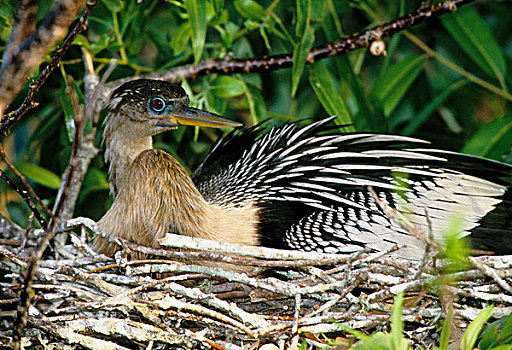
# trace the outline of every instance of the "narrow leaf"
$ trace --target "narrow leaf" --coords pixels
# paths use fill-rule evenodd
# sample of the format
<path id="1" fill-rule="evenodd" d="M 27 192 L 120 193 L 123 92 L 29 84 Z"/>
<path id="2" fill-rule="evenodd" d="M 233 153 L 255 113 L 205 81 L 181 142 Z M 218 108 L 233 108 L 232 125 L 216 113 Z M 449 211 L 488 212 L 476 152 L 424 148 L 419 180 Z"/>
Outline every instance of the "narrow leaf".
<path id="1" fill-rule="evenodd" d="M 416 79 L 422 70 L 426 61 L 425 56 L 413 56 L 404 59 L 390 66 L 388 70 L 382 75 L 372 89 L 373 95 L 377 97 L 381 102 L 385 115 L 389 116 L 399 103 L 412 84 Z"/>
<path id="2" fill-rule="evenodd" d="M 462 152 L 475 155 L 489 158 L 498 159 L 512 146 L 512 115 L 506 115 L 501 118 L 496 119 L 482 127 L 471 138 L 462 149 Z"/>
<path id="3" fill-rule="evenodd" d="M 405 135 L 410 135 L 418 129 L 438 107 L 455 91 L 466 84 L 468 80 L 462 79 L 453 83 L 445 89 L 439 94 L 429 103 L 416 115 L 411 119 L 410 123 L 406 126 L 402 132 Z"/>
<path id="4" fill-rule="evenodd" d="M 176 55 L 182 54 L 186 47 L 191 37 L 191 31 L 190 22 L 183 22 L 177 29 L 172 37 L 170 45 Z"/>
<path id="5" fill-rule="evenodd" d="M 24 163 L 26 162 L 16 164 L 16 168 L 25 176 L 37 183 L 52 189 L 58 189 L 60 185 L 61 180 L 59 176 L 52 172 L 35 164 L 31 163 Z"/>
<path id="6" fill-rule="evenodd" d="M 192 35 L 192 45 L 194 58 L 195 64 L 200 60 L 202 56 L 205 43 L 206 35 L 206 12 L 207 0 L 185 0 L 184 4 L 190 19 Z"/>
<path id="7" fill-rule="evenodd" d="M 247 98 L 251 101 L 250 105 L 251 108 L 251 103 L 254 107 L 250 109 L 251 111 L 252 120 L 256 123 L 261 121 L 267 119 L 267 113 L 266 104 L 264 99 L 259 89 L 254 85 L 250 83 L 246 83 L 246 94 Z"/>
<path id="8" fill-rule="evenodd" d="M 479 334 L 484 325 L 491 316 L 492 314 L 493 305 L 490 305 L 482 311 L 480 313 L 471 323 L 467 328 L 464 333 L 461 341 L 460 350 L 471 350 L 473 349 Z"/>
<path id="9" fill-rule="evenodd" d="M 474 7 L 466 7 L 459 10 L 455 13 L 449 16 L 442 17 L 442 22 L 445 27 L 458 44 L 471 59 L 488 75 L 502 81 L 505 74 L 506 68 L 505 58 L 501 49 L 485 21 L 483 20 Z"/>
<path id="10" fill-rule="evenodd" d="M 446 317 L 443 323 L 443 325 L 440 337 L 440 344 L 439 349 L 442 350 L 448 350 L 449 340 L 451 332 L 451 328 L 453 320 L 453 305 L 451 304 L 448 310 L 447 316 Z"/>
<path id="11" fill-rule="evenodd" d="M 397 296 L 394 302 L 393 307 L 391 319 L 391 330 L 393 346 L 393 349 L 399 349 L 402 341 L 402 332 L 403 328 L 402 311 L 404 293 L 400 292 Z"/>
<path id="12" fill-rule="evenodd" d="M 352 124 L 352 121 L 345 105 L 341 97 L 335 87 L 330 74 L 323 62 L 316 62 L 316 63 L 308 67 L 309 73 L 309 82 L 322 105 L 329 115 L 338 115 L 337 121 L 341 124 Z"/>
<path id="13" fill-rule="evenodd" d="M 296 36 L 299 37 L 305 32 L 306 27 L 309 22 L 310 11 L 310 0 L 296 0 Z"/>
<path id="14" fill-rule="evenodd" d="M 72 143 L 74 139 L 75 135 L 75 119 L 74 121 L 75 114 L 73 110 L 72 103 L 67 94 L 66 93 L 63 87 L 60 92 L 60 100 L 63 112 L 64 112 L 64 117 L 67 137 L 69 142 Z"/>
<path id="15" fill-rule="evenodd" d="M 313 45 L 315 39 L 314 30 L 312 26 L 308 23 L 305 28 L 303 35 L 299 44 L 295 48 L 293 54 L 292 79 L 292 97 L 294 97 L 303 71 L 305 66 L 307 57 Z"/>

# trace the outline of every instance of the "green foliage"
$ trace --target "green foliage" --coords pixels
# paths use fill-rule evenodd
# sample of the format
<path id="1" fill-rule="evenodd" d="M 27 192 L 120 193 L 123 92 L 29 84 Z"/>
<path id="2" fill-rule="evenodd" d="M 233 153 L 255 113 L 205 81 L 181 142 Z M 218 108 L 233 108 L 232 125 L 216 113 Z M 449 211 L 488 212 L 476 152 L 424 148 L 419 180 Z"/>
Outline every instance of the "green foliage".
<path id="1" fill-rule="evenodd" d="M 461 347 L 460 345 L 461 350 L 471 350 L 473 349 L 479 334 L 485 324 L 489 319 L 492 314 L 493 305 L 489 306 L 480 313 L 467 328 L 463 335 L 461 342 Z"/>
<path id="2" fill-rule="evenodd" d="M 404 293 L 400 292 L 395 300 L 393 307 L 391 318 L 391 333 L 379 332 L 375 332 L 370 336 L 342 325 L 343 328 L 349 333 L 353 335 L 360 340 L 353 348 L 355 350 L 406 350 L 411 348 L 409 342 L 403 335 L 403 328 L 404 326 L 402 318 L 402 310 Z"/>
<path id="3" fill-rule="evenodd" d="M 475 9 L 471 7 L 467 7 L 460 10 L 452 16 L 447 16 L 442 19 L 443 24 L 454 39 L 456 40 L 460 47 L 488 76 L 497 78 L 502 83 L 506 70 L 506 65 L 504 56 L 501 49 L 485 21 L 482 18 Z"/>
<path id="4" fill-rule="evenodd" d="M 40 196 L 52 205 L 60 176 L 67 165 L 75 132 L 74 117 L 83 100 L 83 71 L 82 48 L 91 52 L 97 73 L 102 75 L 113 58 L 118 64 L 110 80 L 170 69 L 207 58 L 222 58 L 232 54 L 234 58 L 258 58 L 286 53 L 293 55 L 294 68 L 263 73 L 234 75 L 210 74 L 185 81 L 192 103 L 245 123 L 257 123 L 270 117 L 270 125 L 305 118 L 318 119 L 335 114 L 339 125 L 352 124 L 347 130 L 401 133 L 430 140 L 434 146 L 512 162 L 511 95 L 509 91 L 512 80 L 511 22 L 507 5 L 501 2 L 481 2 L 464 6 L 458 11 L 383 40 L 387 45 L 387 57 L 373 57 L 365 48 L 308 65 L 307 56 L 310 49 L 393 19 L 419 8 L 423 1 L 275 0 L 256 1 L 252 0 L 146 0 L 141 3 L 135 0 L 105 0 L 98 3 L 88 22 L 88 29 L 78 37 L 56 71 L 36 96 L 39 106 L 26 115 L 3 144 L 14 164 L 33 164 L 24 170 Z M 168 150 L 192 170 L 197 166 L 221 130 L 181 128 L 176 131 L 155 137 L 155 145 Z M 91 164 L 89 181 L 84 183 L 75 215 L 86 214 L 95 219 L 100 218 L 108 204 L 107 168 L 100 154 Z M 5 215 L 9 214 L 21 222 L 26 209 L 4 184 L 0 184 L 0 211 Z M 5 50 L 16 8 L 10 0 L 0 0 L 0 49 Z M 37 17 L 39 22 L 50 12 L 53 1 L 39 1 Z M 20 102 L 26 88 L 13 104 L 14 109 Z M 101 147 L 101 135 L 97 135 L 97 146 Z M 90 121 L 86 127 L 86 134 L 92 126 Z"/>
<path id="5" fill-rule="evenodd" d="M 52 189 L 58 189 L 61 181 L 60 177 L 52 172 L 37 165 L 32 163 L 22 162 L 24 163 L 18 163 L 14 166 L 25 176 L 37 183 Z"/>
<path id="6" fill-rule="evenodd" d="M 492 323 L 483 330 L 480 336 L 481 339 L 478 345 L 479 349 L 484 350 L 508 350 L 512 349 L 512 315 L 508 315 L 508 316 Z"/>
<path id="7" fill-rule="evenodd" d="M 479 350 L 500 350 L 511 349 L 512 339 L 512 315 L 491 324 L 482 332 L 483 327 L 492 315 L 493 306 L 491 305 L 484 309 L 470 324 L 463 333 L 460 345 L 460 350 L 470 350 L 474 349 L 480 334 Z M 401 291 L 397 296 L 394 303 L 391 318 L 391 333 L 378 332 L 368 335 L 340 324 L 340 326 L 348 333 L 352 335 L 359 340 L 351 349 L 358 350 L 403 350 L 412 349 L 404 334 L 404 326 L 402 318 L 402 312 L 404 295 Z M 451 305 L 442 326 L 440 338 L 440 345 L 434 350 L 446 350 L 450 349 L 449 344 L 451 329 L 453 322 L 453 309 Z"/>
<path id="8" fill-rule="evenodd" d="M 453 304 L 451 304 L 447 313 L 445 320 L 444 319 L 440 338 L 440 342 L 439 349 L 442 350 L 448 350 L 449 348 L 449 343 L 451 330 L 453 319 Z"/>
<path id="9" fill-rule="evenodd" d="M 407 91 L 423 69 L 427 59 L 423 56 L 411 56 L 400 61 L 388 67 L 386 71 L 376 82 L 371 91 L 380 102 L 386 117 L 389 117 L 392 112 L 400 102 Z"/>
<path id="10" fill-rule="evenodd" d="M 462 152 L 492 159 L 500 159 L 501 156 L 509 150 L 512 144 L 512 115 L 506 115 L 501 118 L 496 119 L 481 127 L 468 141 L 463 148 Z"/>

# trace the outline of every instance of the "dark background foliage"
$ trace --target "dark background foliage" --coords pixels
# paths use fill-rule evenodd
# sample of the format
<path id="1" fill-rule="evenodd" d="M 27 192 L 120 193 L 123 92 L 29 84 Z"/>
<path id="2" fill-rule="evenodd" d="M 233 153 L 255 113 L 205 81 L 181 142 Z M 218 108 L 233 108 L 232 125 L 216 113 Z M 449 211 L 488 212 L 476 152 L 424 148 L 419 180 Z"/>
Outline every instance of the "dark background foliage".
<path id="1" fill-rule="evenodd" d="M 307 118 L 319 119 L 329 115 L 338 115 L 337 124 L 353 124 L 347 130 L 400 133 L 429 140 L 436 147 L 473 154 L 512 163 L 512 96 L 509 90 L 512 80 L 512 27 L 510 2 L 477 2 L 465 6 L 456 12 L 385 39 L 387 56 L 372 56 L 366 48 L 305 66 L 305 57 L 310 48 L 382 23 L 418 9 L 422 1 L 335 0 L 317 1 L 296 0 L 252 1 L 194 0 L 172 1 L 151 0 L 137 1 L 106 0 L 99 3 L 90 17 L 87 31 L 76 40 L 57 70 L 35 98 L 41 104 L 23 117 L 3 143 L 13 163 L 34 185 L 38 194 L 51 206 L 63 172 L 69 160 L 74 127 L 74 111 L 67 87 L 74 89 L 82 102 L 84 70 L 81 50 L 92 52 L 97 73 L 104 73 L 111 59 L 118 61 L 110 80 L 164 70 L 211 57 L 259 57 L 294 52 L 294 68 L 270 72 L 226 76 L 215 74 L 181 82 L 190 95 L 192 104 L 249 124 L 268 119 L 270 125 Z M 222 131 L 184 127 L 155 138 L 155 146 L 170 152 L 192 171 Z M 98 219 L 110 204 L 106 168 L 101 154 L 94 159 L 86 176 L 74 214 Z M 29 209 L 4 183 L 0 181 L 0 212 L 23 224 L 27 222 Z M 16 8 L 16 1 L 2 0 L 0 4 L 0 50 L 4 49 L 8 40 Z M 53 2 L 41 0 L 37 18 L 45 17 Z M 26 92 L 26 87 L 11 106 L 16 107 Z M 96 146 L 101 147 L 101 133 Z"/>

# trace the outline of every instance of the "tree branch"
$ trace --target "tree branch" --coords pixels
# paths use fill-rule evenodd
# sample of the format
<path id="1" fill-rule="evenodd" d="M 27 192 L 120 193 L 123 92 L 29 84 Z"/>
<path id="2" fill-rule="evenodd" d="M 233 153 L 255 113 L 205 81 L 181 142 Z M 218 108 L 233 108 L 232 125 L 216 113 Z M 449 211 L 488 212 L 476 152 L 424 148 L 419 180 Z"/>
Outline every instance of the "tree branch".
<path id="1" fill-rule="evenodd" d="M 75 27 L 66 39 L 60 48 L 56 50 L 53 58 L 34 83 L 29 85 L 29 90 L 22 104 L 14 111 L 5 115 L 4 112 L 13 99 L 21 89 L 21 83 L 39 65 L 47 51 L 57 43 L 64 35 L 67 28 L 84 4 L 86 0 L 61 0 L 53 9 L 39 29 L 23 44 L 24 50 L 13 56 L 12 64 L 8 64 L 5 60 L 0 68 L 0 90 L 3 94 L 0 98 L 0 114 L 2 118 L 0 122 L 0 134 L 7 134 L 14 124 L 30 109 L 37 105 L 34 101 L 34 96 L 57 66 L 63 56 L 78 34 L 86 28 L 86 22 L 92 10 L 96 5 L 98 0 L 88 3 L 84 13 Z"/>
<path id="2" fill-rule="evenodd" d="M 365 47 L 369 47 L 374 41 L 378 41 L 382 38 L 415 26 L 438 17 L 446 13 L 455 11 L 459 7 L 469 3 L 475 0 L 448 0 L 426 8 L 422 8 L 417 11 L 381 25 L 369 29 L 312 49 L 306 58 L 306 63 L 311 64 L 322 59 L 342 54 Z M 294 56 L 290 53 L 256 58 L 231 59 L 230 57 L 219 59 L 210 58 L 200 61 L 197 65 L 193 64 L 177 67 L 166 71 L 156 72 L 143 77 L 159 79 L 175 82 L 179 82 L 184 79 L 195 79 L 200 76 L 216 73 L 227 74 L 261 72 L 277 70 L 292 67 Z M 135 78 L 125 78 L 107 84 L 108 92 L 104 95 L 108 96 L 112 90 L 123 83 Z"/>

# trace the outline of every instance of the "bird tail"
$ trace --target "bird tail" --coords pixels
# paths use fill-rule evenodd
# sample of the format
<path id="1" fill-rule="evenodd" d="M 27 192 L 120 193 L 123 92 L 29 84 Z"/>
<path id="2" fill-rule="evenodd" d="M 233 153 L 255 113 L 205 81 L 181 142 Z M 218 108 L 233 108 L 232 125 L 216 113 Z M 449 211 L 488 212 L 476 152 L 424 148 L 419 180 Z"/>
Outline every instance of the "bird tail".
<path id="1" fill-rule="evenodd" d="M 491 211 L 480 220 L 478 225 L 471 231 L 471 248 L 476 250 L 491 251 L 498 255 L 512 255 L 512 188 L 509 188 L 504 194 L 500 203 Z"/>

